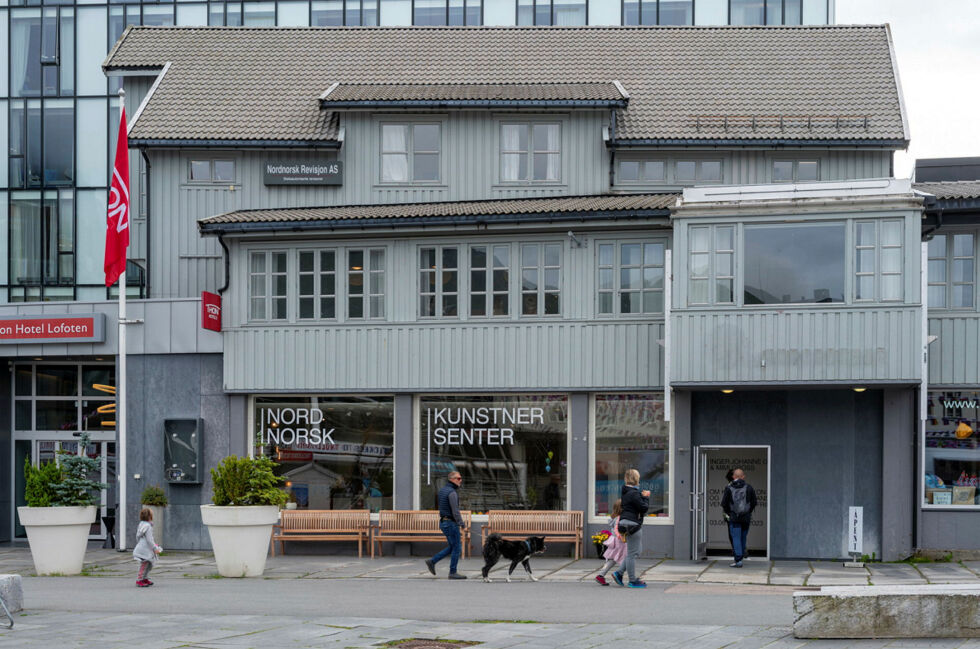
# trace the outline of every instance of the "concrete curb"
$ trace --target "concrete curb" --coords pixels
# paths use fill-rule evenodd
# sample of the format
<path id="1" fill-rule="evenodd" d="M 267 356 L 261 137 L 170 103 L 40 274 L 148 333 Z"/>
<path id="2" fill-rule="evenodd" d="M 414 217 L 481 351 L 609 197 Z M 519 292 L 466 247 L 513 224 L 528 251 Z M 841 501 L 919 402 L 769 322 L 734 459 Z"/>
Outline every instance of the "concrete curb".
<path id="1" fill-rule="evenodd" d="M 20 575 L 8 574 L 0 574 L 0 595 L 10 613 L 14 613 L 23 610 L 23 596 L 22 579 Z M 1 616 L 3 611 L 0 611 Z"/>

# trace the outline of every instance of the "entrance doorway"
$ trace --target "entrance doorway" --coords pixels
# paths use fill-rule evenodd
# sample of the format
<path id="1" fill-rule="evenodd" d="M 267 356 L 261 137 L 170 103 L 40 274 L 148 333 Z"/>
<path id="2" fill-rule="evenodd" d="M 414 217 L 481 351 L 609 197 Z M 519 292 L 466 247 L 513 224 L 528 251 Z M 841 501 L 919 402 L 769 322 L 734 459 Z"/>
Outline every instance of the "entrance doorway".
<path id="1" fill-rule="evenodd" d="M 732 553 L 726 524 L 721 507 L 721 500 L 727 483 L 726 474 L 730 469 L 742 468 L 746 475 L 746 481 L 754 487 L 758 501 L 747 540 L 747 556 L 769 559 L 769 528 L 768 496 L 770 485 L 770 474 L 769 470 L 770 446 L 695 446 L 693 456 L 692 526 L 692 557 L 697 560 L 713 557 L 730 557 Z"/>

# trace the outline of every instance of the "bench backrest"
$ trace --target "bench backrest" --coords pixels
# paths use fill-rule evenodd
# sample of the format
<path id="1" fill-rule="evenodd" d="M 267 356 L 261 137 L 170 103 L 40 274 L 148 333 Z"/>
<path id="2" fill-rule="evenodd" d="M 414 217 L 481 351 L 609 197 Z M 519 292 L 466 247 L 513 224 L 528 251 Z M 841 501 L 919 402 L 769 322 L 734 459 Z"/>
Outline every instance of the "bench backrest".
<path id="1" fill-rule="evenodd" d="M 546 532 L 557 533 L 572 533 L 581 531 L 583 527 L 583 512 L 568 510 L 564 511 L 542 510 L 489 510 L 488 515 L 488 525 L 491 531 L 495 532 L 504 531 L 510 533 L 520 533 L 525 532 L 529 534 Z"/>
<path id="2" fill-rule="evenodd" d="M 380 532 L 393 531 L 408 533 L 427 533 L 440 532 L 440 518 L 438 510 L 381 510 L 379 520 L 379 528 Z M 460 513 L 467 528 L 471 527 L 472 512 L 468 510 L 461 510 Z"/>
<path id="3" fill-rule="evenodd" d="M 366 509 L 360 510 L 281 510 L 281 528 L 284 533 L 295 531 L 342 531 L 367 530 L 370 525 L 370 512 Z"/>

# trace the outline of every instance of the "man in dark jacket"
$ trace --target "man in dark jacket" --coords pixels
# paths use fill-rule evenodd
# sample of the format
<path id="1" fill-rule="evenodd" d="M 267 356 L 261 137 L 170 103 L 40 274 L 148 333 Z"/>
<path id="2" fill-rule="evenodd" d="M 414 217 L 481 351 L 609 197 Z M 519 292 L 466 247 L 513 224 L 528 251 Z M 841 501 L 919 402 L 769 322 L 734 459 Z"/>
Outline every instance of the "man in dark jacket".
<path id="1" fill-rule="evenodd" d="M 625 473 L 623 486 L 621 492 L 621 510 L 619 526 L 615 532 L 624 534 L 627 548 L 626 555 L 619 570 L 613 573 L 614 580 L 621 586 L 626 585 L 623 581 L 624 572 L 628 575 L 629 581 L 628 586 L 634 588 L 646 588 L 646 583 L 638 579 L 635 572 L 635 563 L 642 549 L 640 529 L 649 508 L 650 490 L 640 490 L 639 485 L 640 473 L 635 469 L 630 469 Z"/>
<path id="2" fill-rule="evenodd" d="M 466 579 L 467 576 L 457 573 L 457 567 L 461 552 L 460 529 L 464 524 L 459 510 L 458 489 L 462 481 L 461 473 L 454 471 L 448 475 L 448 483 L 439 490 L 437 497 L 440 519 L 440 529 L 447 538 L 448 546 L 429 559 L 424 562 L 431 574 L 436 575 L 435 564 L 451 553 L 449 579 Z"/>
<path id="3" fill-rule="evenodd" d="M 733 480 L 725 489 L 722 499 L 721 506 L 729 522 L 729 528 L 733 546 L 734 560 L 730 567 L 741 568 L 746 552 L 747 535 L 751 524 L 751 516 L 757 504 L 757 499 L 753 487 L 745 482 L 745 472 L 739 468 L 732 473 Z"/>

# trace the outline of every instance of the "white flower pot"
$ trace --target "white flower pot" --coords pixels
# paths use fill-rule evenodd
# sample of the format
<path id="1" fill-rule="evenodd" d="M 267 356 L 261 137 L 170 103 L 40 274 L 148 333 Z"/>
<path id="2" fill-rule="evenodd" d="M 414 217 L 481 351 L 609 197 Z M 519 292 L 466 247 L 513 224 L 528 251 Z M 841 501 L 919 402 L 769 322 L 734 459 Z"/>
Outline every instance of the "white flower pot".
<path id="1" fill-rule="evenodd" d="M 59 574 L 64 575 L 76 575 L 81 573 L 91 525 L 95 522 L 96 506 L 84 507 L 79 506 L 67 507 L 32 507 L 22 506 L 17 508 L 20 523 L 26 530 L 37 575 Z"/>
<path id="2" fill-rule="evenodd" d="M 168 547 L 165 541 L 164 526 L 164 518 L 166 510 L 166 506 L 146 505 L 141 506 L 151 510 L 153 514 L 153 534 L 155 542 L 166 550 Z"/>
<path id="3" fill-rule="evenodd" d="M 279 510 L 277 506 L 227 506 L 201 505 L 202 522 L 208 527 L 218 572 L 222 577 L 243 577 L 262 576 L 271 538 L 272 527 L 278 520 Z"/>

